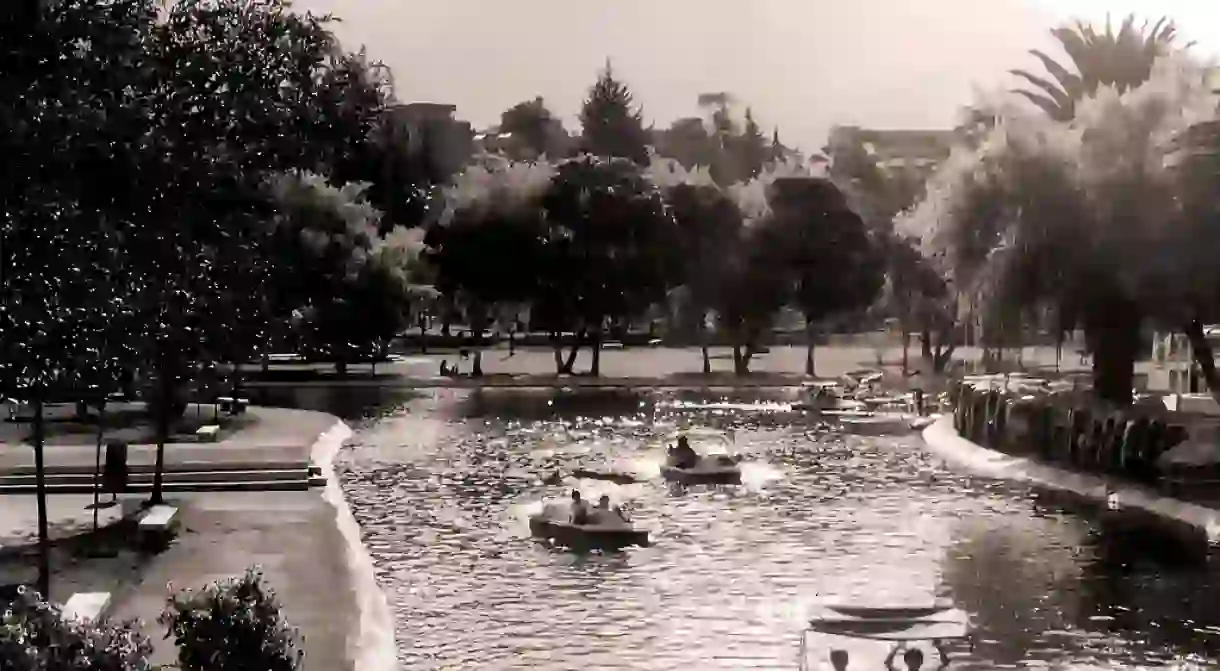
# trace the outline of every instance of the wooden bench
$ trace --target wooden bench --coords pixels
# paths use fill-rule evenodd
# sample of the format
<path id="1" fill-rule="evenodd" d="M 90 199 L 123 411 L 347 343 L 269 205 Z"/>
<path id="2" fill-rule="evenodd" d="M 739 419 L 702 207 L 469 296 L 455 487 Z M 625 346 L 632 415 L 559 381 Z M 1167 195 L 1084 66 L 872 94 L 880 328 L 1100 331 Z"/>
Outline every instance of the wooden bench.
<path id="1" fill-rule="evenodd" d="M 139 520 L 138 525 L 140 544 L 146 548 L 157 549 L 166 545 L 173 536 L 177 526 L 178 518 L 178 508 L 168 505 L 156 505 L 149 508 Z"/>
<path id="2" fill-rule="evenodd" d="M 217 439 L 220 428 L 218 425 L 203 425 L 198 428 L 195 433 L 200 442 L 213 442 Z"/>
<path id="3" fill-rule="evenodd" d="M 245 411 L 249 404 L 249 400 L 247 399 L 228 397 L 218 397 L 217 404 L 222 411 L 231 415 L 240 415 Z"/>
<path id="4" fill-rule="evenodd" d="M 86 623 L 98 621 L 110 605 L 111 597 L 110 592 L 82 592 L 73 594 L 63 606 L 62 613 L 65 619 Z"/>

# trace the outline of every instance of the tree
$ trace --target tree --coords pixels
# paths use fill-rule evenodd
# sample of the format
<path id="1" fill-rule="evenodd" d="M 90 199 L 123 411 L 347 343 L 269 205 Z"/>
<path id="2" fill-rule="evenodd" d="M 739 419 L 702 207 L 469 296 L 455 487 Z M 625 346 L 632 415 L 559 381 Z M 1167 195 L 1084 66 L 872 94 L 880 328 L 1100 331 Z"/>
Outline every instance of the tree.
<path id="1" fill-rule="evenodd" d="M 893 235 L 888 239 L 887 250 L 886 281 L 880 306 L 886 314 L 900 320 L 905 333 L 919 333 L 922 357 L 933 373 L 943 373 L 957 346 L 956 296 L 931 261 L 922 255 L 917 246 L 919 242 Z M 906 355 L 904 338 L 904 364 Z"/>
<path id="2" fill-rule="evenodd" d="M 677 287 L 675 294 L 680 326 L 685 332 L 696 334 L 701 347 L 703 373 L 711 373 L 708 337 L 710 311 L 715 307 L 724 277 L 720 264 L 731 252 L 734 245 L 741 239 L 743 222 L 741 213 L 733 199 L 716 185 L 706 170 L 690 172 L 662 160 L 654 162 L 650 170 L 650 178 L 662 187 L 677 224 L 672 267 L 679 272 L 672 281 Z"/>
<path id="3" fill-rule="evenodd" d="M 570 373 L 580 346 L 586 338 L 592 338 L 593 354 L 592 374 L 598 374 L 601 339 L 607 321 L 628 318 L 663 300 L 670 285 L 671 272 L 666 263 L 672 242 L 676 237 L 676 223 L 657 186 L 633 163 L 625 159 L 607 159 L 587 155 L 560 163 L 542 202 L 549 227 L 542 253 L 540 299 L 534 304 L 556 338 L 557 370 Z M 575 333 L 577 339 L 566 361 L 562 359 L 557 335 L 567 329 Z"/>
<path id="4" fill-rule="evenodd" d="M 499 132 L 513 135 L 514 145 L 525 151 L 516 153 L 515 158 L 534 160 L 543 156 L 561 158 L 566 149 L 565 145 L 568 137 L 561 121 L 555 117 L 546 106 L 542 96 L 535 99 L 518 103 L 501 114 Z"/>
<path id="5" fill-rule="evenodd" d="M 143 67 L 143 38 L 156 15 L 151 2 L 128 0 L 119 2 L 21 3 L 2 39 L 13 61 L 0 72 L 0 123 L 7 129 L 0 141 L 4 156 L 0 249 L 0 392 L 30 402 L 35 413 L 30 442 L 34 451 L 38 492 L 39 589 L 47 594 L 50 579 L 45 480 L 43 471 L 44 403 L 103 395 L 116 389 L 118 370 L 133 365 L 127 345 L 137 332 L 130 322 L 128 272 L 119 253 L 127 223 L 110 177 L 127 173 L 126 157 L 139 146 L 139 75 Z"/>
<path id="6" fill-rule="evenodd" d="M 583 132 L 583 148 L 587 153 L 606 158 L 615 157 L 628 159 L 640 165 L 647 165 L 648 159 L 649 132 L 644 128 L 642 113 L 635 107 L 633 97 L 626 85 L 614 77 L 611 65 L 608 61 L 596 82 L 591 88 L 582 108 L 580 116 Z"/>
<path id="7" fill-rule="evenodd" d="M 1146 21 L 1140 29 L 1135 28 L 1135 15 L 1128 15 L 1115 35 L 1108 18 L 1104 33 L 1098 33 L 1093 27 L 1080 22 L 1073 26 L 1065 26 L 1050 31 L 1068 55 L 1076 72 L 1070 70 L 1039 50 L 1031 51 L 1051 75 L 1051 79 L 1035 75 L 1025 70 L 1010 71 L 1034 86 L 1035 90 L 1022 89 L 1014 91 L 1036 105 L 1056 121 L 1065 122 L 1075 118 L 1078 103 L 1083 99 L 1095 95 L 1101 87 L 1114 87 L 1121 93 L 1139 86 L 1149 78 L 1154 62 L 1171 51 L 1176 37 L 1176 27 L 1163 17 L 1148 31 Z"/>
<path id="8" fill-rule="evenodd" d="M 845 196 L 829 180 L 805 177 L 789 178 L 774 181 L 769 199 L 774 225 L 785 239 L 786 259 L 795 283 L 793 297 L 805 317 L 808 340 L 805 373 L 814 376 L 814 329 L 828 318 L 853 311 L 862 311 L 876 299 L 884 280 L 883 256 L 866 225 L 848 206 Z"/>
<path id="9" fill-rule="evenodd" d="M 716 300 L 715 312 L 721 326 L 729 335 L 733 344 L 734 370 L 737 375 L 748 374 L 750 361 L 763 335 L 773 326 L 775 314 L 787 303 L 791 289 L 790 277 L 786 270 L 787 253 L 785 235 L 773 218 L 752 221 L 742 228 L 729 253 L 718 262 L 723 277 Z"/>
<path id="10" fill-rule="evenodd" d="M 738 165 L 742 171 L 742 179 L 750 179 L 758 176 L 766 166 L 769 150 L 766 139 L 762 133 L 761 129 L 753 117 L 752 109 L 747 108 L 745 114 L 745 124 L 741 136 L 735 138 L 734 147 Z"/>
<path id="11" fill-rule="evenodd" d="M 436 268 L 438 289 L 464 307 L 471 320 L 472 329 L 481 336 L 491 315 L 501 311 L 515 314 L 516 309 L 533 301 L 539 292 L 539 277 L 533 270 L 540 262 L 544 242 L 549 232 L 542 207 L 542 196 L 549 187 L 555 168 L 547 162 L 516 162 L 500 159 L 484 165 L 474 166 L 459 175 L 446 191 L 446 214 L 438 224 L 430 229 L 426 238 L 428 261 Z"/>
<path id="12" fill-rule="evenodd" d="M 280 211 L 275 221 L 274 237 L 276 252 L 274 312 L 283 318 L 296 311 L 304 316 L 297 326 L 298 347 L 307 352 L 335 363 L 342 373 L 352 363 L 380 353 L 386 343 L 405 328 L 410 300 L 427 292 L 418 281 L 419 256 L 423 248 L 422 233 L 412 235 L 405 227 L 397 227 L 385 236 L 381 235 L 381 214 L 365 199 L 366 184 L 331 185 L 323 176 L 302 172 L 289 172 L 272 177 L 267 186 Z"/>
<path id="13" fill-rule="evenodd" d="M 1183 321 L 1182 303 L 1193 280 L 1166 277 L 1167 255 L 1159 250 L 1181 248 L 1187 238 L 1205 244 L 1180 218 L 1181 190 L 1166 161 L 1172 148 L 1166 143 L 1197 119 L 1214 118 L 1216 101 L 1205 81 L 1204 70 L 1183 56 L 1159 60 L 1149 82 L 1123 95 L 1104 91 L 1082 101 L 1073 126 L 1035 117 L 1008 116 L 974 151 L 959 152 L 936 177 L 928 198 L 911 217 L 923 227 L 930 251 L 941 253 L 955 285 L 985 294 L 1007 306 L 1031 311 L 1053 306 L 1062 328 L 1082 325 L 1093 357 L 1093 390 L 1100 399 L 1118 405 L 1129 405 L 1141 324 L 1176 310 L 1178 323 Z M 1164 289 L 1149 293 L 1149 288 L 1165 283 L 1183 290 L 1167 301 Z M 1188 233 L 1167 248 L 1165 240 Z"/>

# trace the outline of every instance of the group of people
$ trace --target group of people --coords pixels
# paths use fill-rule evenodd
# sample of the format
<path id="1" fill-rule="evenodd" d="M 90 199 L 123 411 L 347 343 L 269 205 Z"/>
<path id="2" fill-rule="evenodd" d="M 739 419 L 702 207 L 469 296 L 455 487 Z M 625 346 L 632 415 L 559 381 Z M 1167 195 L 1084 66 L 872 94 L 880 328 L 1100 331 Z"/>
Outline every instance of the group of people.
<path id="1" fill-rule="evenodd" d="M 570 523 L 580 525 L 614 523 L 627 523 L 627 518 L 620 506 L 610 506 L 610 496 L 606 495 L 601 496 L 596 507 L 591 509 L 578 490 L 573 490 L 571 497 L 570 516 Z"/>
<path id="2" fill-rule="evenodd" d="M 923 652 L 916 648 L 905 648 L 902 658 L 907 671 L 922 671 L 925 659 Z M 831 651 L 830 659 L 834 671 L 848 671 L 849 655 L 846 650 L 836 649 Z M 936 671 L 940 671 L 949 666 L 949 660 L 947 652 L 939 641 L 934 641 L 935 646 L 940 658 Z M 884 663 L 884 668 L 888 671 L 902 671 L 894 668 L 893 663 L 899 651 L 904 649 L 900 643 L 891 650 Z"/>

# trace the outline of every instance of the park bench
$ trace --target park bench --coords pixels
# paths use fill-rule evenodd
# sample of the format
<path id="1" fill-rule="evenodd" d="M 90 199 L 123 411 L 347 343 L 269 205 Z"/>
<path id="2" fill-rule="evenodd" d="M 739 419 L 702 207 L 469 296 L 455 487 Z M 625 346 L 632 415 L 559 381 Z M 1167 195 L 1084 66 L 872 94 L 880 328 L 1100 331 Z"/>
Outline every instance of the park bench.
<path id="1" fill-rule="evenodd" d="M 240 398 L 228 397 L 218 397 L 217 404 L 222 411 L 230 415 L 240 415 L 244 413 L 249 404 L 249 400 Z"/>
<path id="2" fill-rule="evenodd" d="M 21 414 L 24 410 L 27 416 L 30 411 L 30 407 L 29 403 L 15 398 L 4 397 L 0 398 L 0 402 L 6 406 L 7 412 L 7 420 L 14 422 L 29 418 Z"/>
<path id="3" fill-rule="evenodd" d="M 83 623 L 94 622 L 100 619 L 110 604 L 111 596 L 110 592 L 82 592 L 73 594 L 63 606 L 62 613 L 65 619 L 78 621 Z"/>
<path id="4" fill-rule="evenodd" d="M 172 537 L 177 526 L 179 509 L 173 506 L 165 505 L 154 505 L 141 517 L 138 523 L 138 527 L 141 545 L 147 548 L 155 549 L 164 546 Z"/>
<path id="5" fill-rule="evenodd" d="M 198 428 L 195 433 L 197 438 L 200 442 L 213 442 L 217 439 L 220 428 L 218 425 L 203 425 Z"/>

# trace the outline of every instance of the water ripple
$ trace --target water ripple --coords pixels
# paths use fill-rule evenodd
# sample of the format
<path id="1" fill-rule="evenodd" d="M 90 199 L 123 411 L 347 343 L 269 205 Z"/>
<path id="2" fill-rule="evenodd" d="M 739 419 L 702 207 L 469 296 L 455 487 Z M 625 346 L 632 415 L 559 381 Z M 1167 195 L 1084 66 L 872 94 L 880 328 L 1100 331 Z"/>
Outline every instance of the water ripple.
<path id="1" fill-rule="evenodd" d="M 387 411 L 363 425 L 339 465 L 343 484 L 397 618 L 401 662 L 408 669 L 795 669 L 800 629 L 808 609 L 826 599 L 884 602 L 923 601 L 937 595 L 952 598 L 980 627 L 975 650 L 958 649 L 956 668 L 1137 668 L 1220 663 L 1220 594 L 1202 567 L 1187 563 L 1174 568 L 1116 545 L 1104 521 L 1046 505 L 1022 486 L 969 478 L 950 470 L 921 451 L 917 437 L 873 438 L 842 436 L 756 399 L 736 413 L 717 398 L 714 410 L 667 403 L 664 396 L 599 398 L 510 392 L 469 394 L 440 390 Z M 626 504 L 636 523 L 653 531 L 654 545 L 613 554 L 574 555 L 530 540 L 526 518 L 546 500 L 565 496 L 574 483 L 546 486 L 540 477 L 558 468 L 618 468 L 646 474 L 662 458 L 653 442 L 683 423 L 735 429 L 736 447 L 751 463 L 742 486 L 681 488 L 654 480 L 632 485 L 579 481 L 586 497 L 606 493 Z M 844 647 L 874 669 L 885 652 L 852 640 L 813 640 L 813 648 Z"/>

